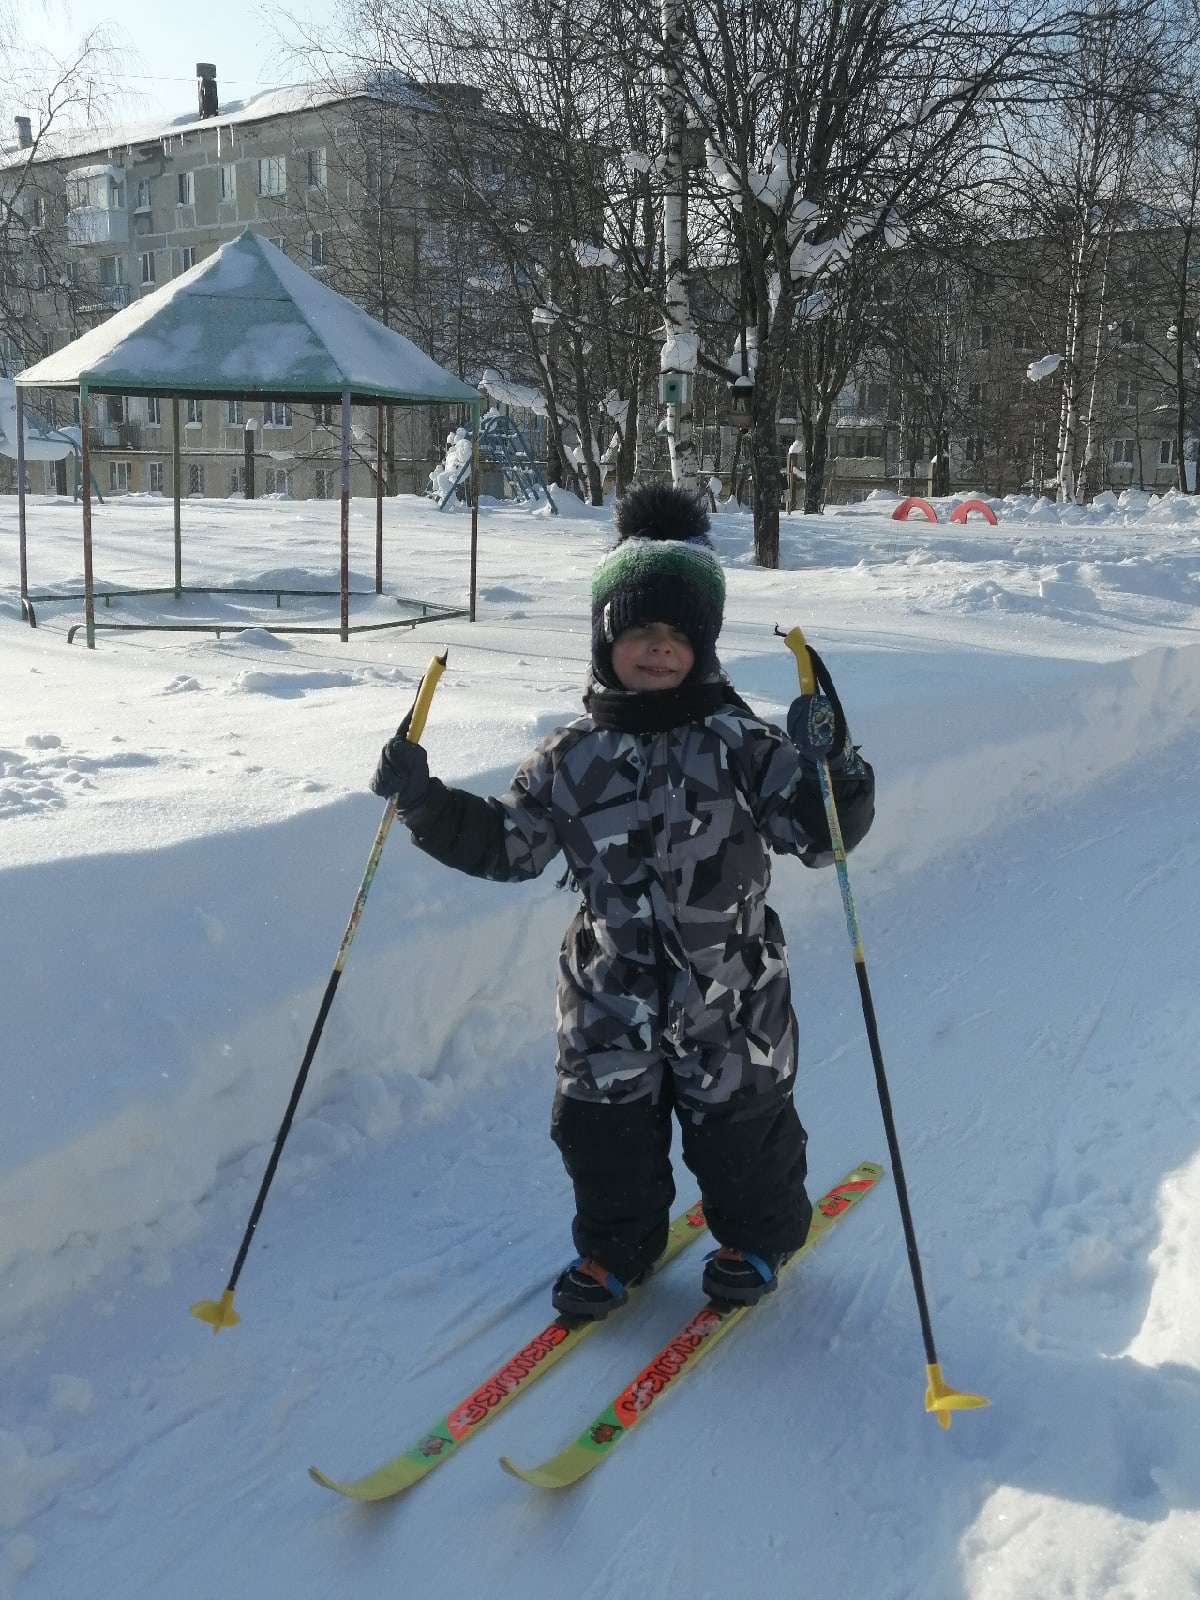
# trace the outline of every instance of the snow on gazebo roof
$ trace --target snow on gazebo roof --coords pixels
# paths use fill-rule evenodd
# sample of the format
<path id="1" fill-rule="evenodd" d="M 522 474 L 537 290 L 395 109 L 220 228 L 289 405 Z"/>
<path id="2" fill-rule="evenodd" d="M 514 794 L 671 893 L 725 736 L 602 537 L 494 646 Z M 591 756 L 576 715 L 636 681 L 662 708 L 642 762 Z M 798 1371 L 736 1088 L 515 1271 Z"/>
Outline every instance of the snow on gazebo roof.
<path id="1" fill-rule="evenodd" d="M 92 391 L 188 397 L 265 396 L 330 401 L 349 391 L 354 402 L 451 403 L 479 406 L 479 393 L 402 336 L 296 265 L 275 245 L 248 229 L 193 268 L 16 376 L 21 388 L 77 388 L 82 382 Z"/>

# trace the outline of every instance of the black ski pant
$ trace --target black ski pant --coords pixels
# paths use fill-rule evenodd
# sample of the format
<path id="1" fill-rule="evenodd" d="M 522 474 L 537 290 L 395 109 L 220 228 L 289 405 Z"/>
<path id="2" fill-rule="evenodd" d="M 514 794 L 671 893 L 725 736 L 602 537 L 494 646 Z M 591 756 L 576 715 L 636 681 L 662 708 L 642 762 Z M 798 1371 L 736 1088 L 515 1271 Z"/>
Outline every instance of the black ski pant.
<path id="1" fill-rule="evenodd" d="M 557 1094 L 552 1117 L 552 1135 L 574 1188 L 576 1211 L 572 1232 L 578 1254 L 595 1258 L 625 1283 L 652 1265 L 666 1246 L 675 1187 L 670 1162 L 673 1106 L 667 1077 L 659 1097 L 606 1105 Z M 805 1189 L 807 1136 L 789 1096 L 767 1102 L 758 1115 L 743 1105 L 736 1115 L 708 1110 L 700 1114 L 678 1107 L 683 1161 L 697 1179 L 708 1228 L 718 1243 L 768 1256 L 793 1251 L 805 1243 L 813 1210 Z"/>

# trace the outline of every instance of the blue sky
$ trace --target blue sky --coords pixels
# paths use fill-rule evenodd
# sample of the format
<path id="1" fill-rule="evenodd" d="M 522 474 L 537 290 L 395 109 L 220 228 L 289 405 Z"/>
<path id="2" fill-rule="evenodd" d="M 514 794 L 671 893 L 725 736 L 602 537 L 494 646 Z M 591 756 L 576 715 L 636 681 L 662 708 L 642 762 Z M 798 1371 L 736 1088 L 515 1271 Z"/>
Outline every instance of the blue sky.
<path id="1" fill-rule="evenodd" d="M 264 8 L 242 0 L 205 0 L 202 5 L 163 4 L 163 0 L 119 0 L 49 0 L 45 8 L 26 7 L 23 14 L 26 36 L 59 53 L 98 23 L 110 23 L 120 41 L 127 69 L 121 77 L 126 99 L 116 110 L 122 118 L 173 117 L 196 107 L 194 65 L 201 60 L 216 63 L 221 101 L 241 99 L 260 90 L 304 76 L 289 65 L 277 38 L 278 26 Z"/>

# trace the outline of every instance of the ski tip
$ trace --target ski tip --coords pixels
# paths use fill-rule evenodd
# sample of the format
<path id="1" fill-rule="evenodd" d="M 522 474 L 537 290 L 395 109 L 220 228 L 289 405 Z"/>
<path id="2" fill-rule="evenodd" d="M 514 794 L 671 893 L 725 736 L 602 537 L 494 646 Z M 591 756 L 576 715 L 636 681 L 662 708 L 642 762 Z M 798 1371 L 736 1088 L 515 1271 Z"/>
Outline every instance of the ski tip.
<path id="1" fill-rule="evenodd" d="M 552 1470 L 553 1462 L 540 1467 L 525 1469 L 519 1466 L 506 1456 L 501 1456 L 498 1461 L 504 1471 L 530 1485 L 539 1488 L 564 1488 L 575 1479 L 571 1478 L 563 1480 Z"/>

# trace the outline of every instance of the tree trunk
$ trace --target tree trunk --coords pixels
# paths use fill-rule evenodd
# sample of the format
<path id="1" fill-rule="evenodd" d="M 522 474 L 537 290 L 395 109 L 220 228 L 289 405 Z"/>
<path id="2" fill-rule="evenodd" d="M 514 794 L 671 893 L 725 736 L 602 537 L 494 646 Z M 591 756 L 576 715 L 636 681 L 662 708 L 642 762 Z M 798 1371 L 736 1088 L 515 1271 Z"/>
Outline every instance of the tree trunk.
<path id="1" fill-rule="evenodd" d="M 805 450 L 805 476 L 803 510 L 805 515 L 819 515 L 822 511 L 825 495 L 825 481 L 828 459 L 828 436 L 827 427 L 821 415 L 814 416 L 802 413 L 802 422 Z"/>
<path id="2" fill-rule="evenodd" d="M 750 436 L 750 452 L 754 468 L 755 487 L 754 506 L 754 542 L 756 562 L 764 568 L 775 569 L 779 567 L 780 497 L 780 453 L 772 403 L 768 415 L 755 424 Z"/>

